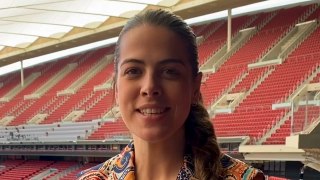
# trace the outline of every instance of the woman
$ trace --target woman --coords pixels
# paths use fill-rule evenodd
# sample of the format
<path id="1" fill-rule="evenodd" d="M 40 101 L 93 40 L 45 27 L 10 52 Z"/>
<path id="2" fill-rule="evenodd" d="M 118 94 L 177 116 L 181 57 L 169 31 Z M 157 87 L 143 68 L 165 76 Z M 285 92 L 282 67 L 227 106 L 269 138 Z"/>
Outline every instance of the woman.
<path id="1" fill-rule="evenodd" d="M 213 127 L 208 114 L 202 103 L 200 88 L 202 75 L 198 68 L 198 54 L 195 36 L 189 26 L 179 17 L 169 12 L 162 10 L 151 10 L 130 19 L 121 32 L 116 46 L 115 57 L 115 95 L 123 120 L 133 136 L 133 141 L 124 149 L 122 153 L 95 167 L 82 172 L 79 179 L 107 179 L 112 180 L 125 179 L 154 180 L 187 179 L 213 180 L 220 179 L 264 179 L 263 173 L 241 162 L 221 153 L 219 149 Z"/>

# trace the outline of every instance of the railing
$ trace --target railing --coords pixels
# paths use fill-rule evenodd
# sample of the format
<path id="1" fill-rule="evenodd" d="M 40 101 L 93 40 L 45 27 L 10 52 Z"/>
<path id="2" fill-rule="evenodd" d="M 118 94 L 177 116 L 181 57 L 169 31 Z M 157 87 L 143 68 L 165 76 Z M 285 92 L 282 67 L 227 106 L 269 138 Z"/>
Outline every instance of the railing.
<path id="1" fill-rule="evenodd" d="M 301 102 L 295 106 L 295 111 L 291 119 L 292 123 L 291 133 L 296 134 L 296 133 L 300 133 L 306 130 L 312 124 L 317 121 L 319 121 L 320 113 L 320 101 L 318 100 L 314 100 L 312 96 L 308 95 L 306 95 L 303 101 L 299 101 Z"/>

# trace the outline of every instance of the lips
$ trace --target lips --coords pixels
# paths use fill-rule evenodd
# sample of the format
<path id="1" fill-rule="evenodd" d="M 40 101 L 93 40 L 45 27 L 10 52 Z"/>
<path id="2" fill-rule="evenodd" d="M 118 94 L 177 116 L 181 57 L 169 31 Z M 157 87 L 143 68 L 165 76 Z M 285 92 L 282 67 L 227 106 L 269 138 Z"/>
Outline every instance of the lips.
<path id="1" fill-rule="evenodd" d="M 167 108 L 148 108 L 144 109 L 139 109 L 139 112 L 145 115 L 160 114 L 164 113 L 166 109 Z"/>
<path id="2" fill-rule="evenodd" d="M 170 109 L 167 107 L 155 107 L 147 106 L 143 106 L 138 109 L 136 110 L 140 113 L 146 116 L 155 115 L 160 115 L 164 113 Z"/>

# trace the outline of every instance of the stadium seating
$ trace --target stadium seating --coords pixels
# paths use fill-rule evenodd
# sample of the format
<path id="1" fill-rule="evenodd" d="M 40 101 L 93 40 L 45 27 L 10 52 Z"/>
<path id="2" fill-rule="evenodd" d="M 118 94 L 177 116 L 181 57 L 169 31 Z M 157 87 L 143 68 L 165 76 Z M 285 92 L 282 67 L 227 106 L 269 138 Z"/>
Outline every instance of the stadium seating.
<path id="1" fill-rule="evenodd" d="M 120 138 L 123 139 L 127 139 L 129 134 L 128 130 L 123 121 L 121 120 L 117 120 L 114 122 L 107 122 L 105 123 L 98 129 L 88 137 L 89 140 L 100 139 L 111 139 L 114 137 Z"/>
<path id="2" fill-rule="evenodd" d="M 58 99 L 63 99 L 63 101 L 58 101 L 59 106 L 56 106 L 54 109 L 49 115 L 47 119 L 46 120 L 40 123 L 52 123 L 61 120 L 73 110 L 75 110 L 77 105 L 81 100 L 88 99 L 90 95 L 90 94 L 93 90 L 93 87 L 88 87 L 90 84 L 87 83 L 81 87 L 74 95 L 66 95 L 70 97 L 68 98 L 60 98 Z M 101 60 L 101 58 L 109 52 L 108 50 L 104 49 L 100 50 L 96 53 L 92 53 L 88 60 L 81 60 L 84 62 L 78 65 L 80 66 L 77 68 L 69 75 L 74 81 L 81 77 L 84 78 L 82 75 L 83 74 L 90 70 L 91 67 L 96 63 Z"/>
<path id="3" fill-rule="evenodd" d="M 217 72 L 211 74 L 204 84 L 201 88 L 204 97 L 205 105 L 208 106 L 215 100 L 221 96 L 239 77 L 247 71 L 247 64 L 255 62 L 271 47 L 286 33 L 288 28 L 294 25 L 293 23 L 298 21 L 298 17 L 302 15 L 305 10 L 305 6 L 292 9 L 284 9 L 279 12 L 254 36 L 238 51 L 229 58 L 220 68 Z M 269 17 L 271 13 L 268 15 L 264 15 L 265 19 L 261 21 L 267 21 L 267 17 Z M 292 16 L 288 16 L 288 14 L 292 14 Z"/>
<path id="4" fill-rule="evenodd" d="M 28 160 L 13 168 L 2 173 L 0 176 L 1 179 L 13 180 L 20 179 L 29 179 L 33 176 L 37 174 L 37 173 L 53 164 L 55 162 L 49 161 L 44 161 L 32 160 Z"/>
<path id="5" fill-rule="evenodd" d="M 319 17 L 319 8 L 308 17 L 311 6 L 301 6 L 247 16 L 242 16 L 232 19 L 232 35 L 236 34 L 239 30 L 248 27 L 258 27 L 258 32 L 236 52 L 214 73 L 209 74 L 201 88 L 206 106 L 210 108 L 211 104 L 225 93 L 246 92 L 265 74 L 272 69 L 276 69 L 249 96 L 245 98 L 231 115 L 216 115 L 213 119 L 218 136 L 231 136 L 243 133 L 256 137 L 260 136 L 287 112 L 287 110 L 271 110 L 270 104 L 286 99 L 316 66 L 316 57 L 311 57 L 312 60 L 300 67 L 300 60 L 314 55 L 320 45 L 316 41 L 319 33 L 318 29 L 301 45 L 297 48 L 283 64 L 277 66 L 248 69 L 248 64 L 256 62 L 273 46 L 297 23 L 304 20 L 311 20 Z M 75 94 L 57 95 L 60 91 L 65 90 L 86 73 L 91 71 L 94 64 L 99 62 L 104 55 L 111 54 L 113 47 L 104 48 L 65 58 L 64 61 L 52 62 L 31 68 L 26 70 L 25 77 L 31 76 L 32 72 L 39 71 L 47 76 L 42 76 L 25 88 L 16 96 L 17 100 L 13 100 L 6 103 L 0 103 L 0 117 L 7 115 L 15 115 L 15 119 L 8 126 L 17 126 L 27 123 L 31 118 L 40 113 L 49 114 L 40 124 L 50 124 L 60 122 L 70 113 L 75 110 L 84 110 L 83 114 L 74 121 L 89 121 L 102 118 L 112 107 L 114 102 L 112 90 L 107 88 L 94 90 L 96 86 L 107 83 L 111 78 L 114 66 L 112 62 L 105 66 L 77 90 Z M 204 38 L 199 47 L 199 56 L 202 63 L 226 42 L 226 32 L 227 24 L 225 20 L 221 20 L 211 23 L 197 26 L 193 29 L 197 35 Z M 76 63 L 77 67 L 65 76 L 64 81 L 59 81 L 42 96 L 38 99 L 23 100 L 23 96 L 31 94 L 69 63 Z M 81 137 L 89 137 L 89 139 L 104 139 L 106 132 L 110 133 L 114 132 L 103 128 L 117 123 L 106 122 L 97 131 L 93 130 L 85 134 L 75 131 L 70 131 L 69 134 L 76 133 Z M 11 77 L 11 82 L 2 77 L 2 86 L 0 92 L 3 96 L 14 86 L 18 85 L 19 75 L 16 73 Z M 238 122 L 257 121 L 248 123 L 247 128 L 240 127 L 233 129 L 240 124 L 233 124 L 235 118 Z M 260 129 L 249 129 L 257 123 L 262 121 Z M 280 87 L 273 85 L 278 81 L 287 81 Z M 127 132 L 123 125 L 114 131 Z M 273 90 L 278 92 L 272 95 L 266 93 Z M 298 66 L 300 71 L 296 73 L 292 71 Z M 23 136 L 27 129 L 20 130 Z M 48 140 L 53 133 L 48 131 Z M 288 77 L 282 76 L 285 71 Z M 230 128 L 234 130 L 230 135 Z M 310 44 L 306 48 L 304 44 Z M 314 78 L 315 83 L 318 78 Z M 225 123 L 221 124 L 222 119 Z"/>
<path id="6" fill-rule="evenodd" d="M 204 41 L 199 45 L 199 63 L 200 65 L 206 62 L 210 56 L 214 54 L 222 45 L 226 43 L 227 37 L 227 22 L 224 20 L 222 20 L 211 24 L 207 26 L 205 30 L 203 30 Z M 249 20 L 253 18 L 253 17 L 242 16 L 237 18 L 233 19 L 232 24 L 232 35 L 234 36 L 241 29 L 247 28 L 247 27 L 251 25 L 251 23 Z"/>
<path id="7" fill-rule="evenodd" d="M 74 180 L 77 175 L 82 171 L 90 168 L 96 165 L 99 165 L 95 163 L 88 163 L 86 164 L 80 168 L 73 171 L 72 171 L 61 178 L 59 179 L 62 180 Z"/>
<path id="8" fill-rule="evenodd" d="M 252 90 L 235 108 L 231 114 L 214 114 L 212 119 L 217 137 L 248 136 L 252 139 L 259 140 L 278 122 L 283 122 L 262 144 L 266 145 L 275 144 L 285 144 L 285 138 L 293 133 L 299 133 L 315 120 L 319 118 L 320 110 L 319 106 L 299 106 L 294 112 L 294 117 L 284 118 L 291 111 L 287 109 L 272 110 L 272 104 L 290 102 L 290 97 L 302 84 L 320 83 L 320 72 L 311 80 L 307 80 L 320 66 L 320 42 L 320 29 L 319 24 L 314 31 L 285 58 L 281 64 L 265 66 L 254 68 L 248 68 L 249 64 L 256 63 L 292 29 L 295 24 L 320 18 L 320 7 L 310 14 L 312 6 L 308 5 L 238 17 L 232 20 L 232 32 L 233 38 L 242 28 L 257 27 L 257 32 L 238 50 L 233 54 L 214 72 L 207 74 L 204 83 L 200 86 L 207 109 L 223 95 Z M 104 116 L 114 106 L 114 95 L 111 86 L 112 75 L 115 65 L 111 62 L 105 63 L 98 72 L 93 66 L 107 60 L 102 58 L 112 54 L 114 46 L 111 46 L 64 58 L 63 60 L 50 62 L 25 69 L 25 78 L 31 77 L 33 72 L 41 72 L 42 75 L 23 88 L 8 102 L 0 102 L 0 120 L 6 116 L 12 115 L 16 117 L 6 126 L 0 126 L 0 143 L 11 142 L 50 142 L 54 141 L 73 142 L 79 140 L 87 140 L 126 139 L 130 137 L 129 132 L 124 123 L 121 119 L 113 118 L 106 120 Z M 57 170 L 49 174 L 43 179 L 73 179 L 80 171 L 96 165 L 98 163 L 90 163 L 83 166 L 76 162 L 63 162 L 24 160 L 9 160 L 0 164 L 4 167 L 0 171 L 0 179 L 13 179 L 30 178 L 45 172 L 51 168 Z M 200 64 L 203 64 L 226 43 L 227 23 L 225 19 L 194 27 L 194 31 L 197 36 L 203 38 L 199 45 L 199 54 Z M 0 98 L 4 98 L 12 89 L 20 85 L 20 76 L 18 71 L 4 76 L 0 76 Z M 25 95 L 33 94 L 47 82 L 52 81 L 54 76 L 70 65 L 76 65 L 75 69 L 70 70 L 63 79 L 57 82 L 40 97 L 31 99 L 24 99 Z M 74 82 L 81 80 L 85 81 L 74 93 L 64 94 L 58 94 L 68 89 Z M 66 122 L 63 120 L 75 110 L 84 111 L 77 119 Z M 29 120 L 38 114 L 48 114 L 43 121 L 31 124 Z M 92 72 L 93 76 L 86 80 L 82 75 Z M 267 74 L 264 80 L 260 78 Z M 275 180 L 281 178 L 272 177 Z"/>

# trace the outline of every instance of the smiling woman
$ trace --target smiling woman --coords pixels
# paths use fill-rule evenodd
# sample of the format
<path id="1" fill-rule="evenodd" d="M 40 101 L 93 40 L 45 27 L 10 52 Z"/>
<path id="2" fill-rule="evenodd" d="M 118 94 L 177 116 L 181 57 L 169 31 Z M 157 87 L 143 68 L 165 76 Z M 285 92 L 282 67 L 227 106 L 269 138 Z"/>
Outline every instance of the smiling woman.
<path id="1" fill-rule="evenodd" d="M 112 180 L 125 179 L 155 179 L 159 180 L 182 179 L 199 179 L 203 180 L 212 179 L 265 179 L 260 171 L 249 166 L 220 152 L 214 131 L 207 112 L 203 105 L 200 90 L 202 75 L 198 68 L 198 58 L 195 37 L 190 28 L 181 18 L 169 12 L 161 10 L 152 10 L 136 16 L 128 22 L 122 31 L 117 43 L 115 55 L 115 92 L 116 100 L 119 105 L 122 118 L 133 136 L 133 140 L 121 153 L 102 164 L 87 170 L 81 173 L 79 179 L 108 179 Z"/>

